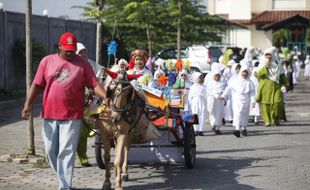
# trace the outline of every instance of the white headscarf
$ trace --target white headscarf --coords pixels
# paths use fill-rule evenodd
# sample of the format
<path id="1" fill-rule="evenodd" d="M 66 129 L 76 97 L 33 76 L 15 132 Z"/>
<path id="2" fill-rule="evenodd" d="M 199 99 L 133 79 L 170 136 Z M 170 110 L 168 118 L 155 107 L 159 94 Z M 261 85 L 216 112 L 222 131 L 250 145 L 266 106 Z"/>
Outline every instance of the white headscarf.
<path id="1" fill-rule="evenodd" d="M 119 67 L 122 63 L 123 65 L 124 63 L 125 67 L 128 67 L 128 62 L 124 59 L 123 58 L 119 60 L 118 63 Z"/>
<path id="2" fill-rule="evenodd" d="M 203 74 L 199 72 L 195 72 L 192 74 L 193 82 L 196 84 L 198 84 L 198 80 L 201 75 Z"/>
<path id="3" fill-rule="evenodd" d="M 265 76 L 268 78 L 273 81 L 277 83 L 279 83 L 280 75 L 284 73 L 285 73 L 284 69 L 281 63 L 279 63 L 275 60 L 277 60 L 276 53 L 276 48 L 274 47 L 270 47 L 264 51 L 264 56 L 267 55 L 265 54 L 270 54 L 272 57 L 270 65 L 268 67 L 269 73 Z M 264 57 L 263 60 L 259 65 L 259 70 L 266 66 L 266 62 L 267 62 L 266 58 Z"/>
<path id="4" fill-rule="evenodd" d="M 156 80 L 160 77 L 158 76 L 165 75 L 165 72 L 163 71 L 164 70 L 158 69 L 154 72 L 154 80 Z"/>
<path id="5" fill-rule="evenodd" d="M 232 59 L 228 61 L 227 66 L 232 66 L 236 64 L 236 62 Z"/>
<path id="6" fill-rule="evenodd" d="M 186 75 L 188 78 L 189 74 L 187 71 L 188 70 L 183 69 L 179 74 L 180 78 L 181 76 L 182 75 Z"/>
<path id="7" fill-rule="evenodd" d="M 246 71 L 250 74 L 250 68 L 248 67 L 249 66 L 243 65 L 240 70 L 239 75 L 236 81 L 233 86 L 233 87 L 237 92 L 242 93 L 248 93 L 250 90 L 251 81 L 248 79 L 250 79 L 250 75 L 248 75 L 247 79 L 242 77 L 242 72 L 245 71 Z"/>
<path id="8" fill-rule="evenodd" d="M 222 74 L 220 69 L 218 68 L 216 69 L 215 69 L 211 72 L 213 76 L 218 74 L 221 75 Z"/>
<path id="9" fill-rule="evenodd" d="M 221 63 L 213 62 L 211 66 L 211 72 L 214 70 L 219 70 L 223 71 L 225 69 L 225 65 Z"/>
<path id="10" fill-rule="evenodd" d="M 259 87 L 257 86 L 259 85 L 258 78 L 254 75 L 256 74 L 254 73 L 258 71 L 258 67 L 254 67 L 252 70 L 251 77 L 250 78 L 254 85 L 255 86 Z"/>
<path id="11" fill-rule="evenodd" d="M 253 50 L 254 52 L 254 47 L 251 47 L 247 48 L 244 58 L 242 61 L 251 61 L 253 59 L 254 55 Z"/>

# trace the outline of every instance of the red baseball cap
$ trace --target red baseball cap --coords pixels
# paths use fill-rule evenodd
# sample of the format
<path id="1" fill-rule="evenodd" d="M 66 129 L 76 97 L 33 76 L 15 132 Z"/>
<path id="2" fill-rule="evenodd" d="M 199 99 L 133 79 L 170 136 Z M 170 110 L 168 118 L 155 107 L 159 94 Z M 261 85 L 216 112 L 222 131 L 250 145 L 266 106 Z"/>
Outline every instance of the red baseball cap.
<path id="1" fill-rule="evenodd" d="M 77 49 L 77 40 L 76 36 L 72 33 L 71 32 L 67 32 L 63 34 L 62 34 L 60 38 L 59 42 L 62 48 L 67 51 L 76 51 Z"/>

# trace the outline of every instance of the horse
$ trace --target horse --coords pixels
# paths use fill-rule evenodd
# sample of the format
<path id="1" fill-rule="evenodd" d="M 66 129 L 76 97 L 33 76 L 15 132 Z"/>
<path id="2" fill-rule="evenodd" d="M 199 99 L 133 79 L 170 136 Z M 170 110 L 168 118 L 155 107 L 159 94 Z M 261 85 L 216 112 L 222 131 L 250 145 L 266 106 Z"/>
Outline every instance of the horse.
<path id="1" fill-rule="evenodd" d="M 128 80 L 126 80 L 126 73 L 119 73 L 117 77 L 109 82 L 106 86 L 108 100 L 107 104 L 109 109 L 105 112 L 107 113 L 108 111 L 110 116 L 106 119 L 100 119 L 100 132 L 101 140 L 103 145 L 104 153 L 105 169 L 106 171 L 105 176 L 105 180 L 103 185 L 103 189 L 106 190 L 111 189 L 111 185 L 110 178 L 111 175 L 110 170 L 110 151 L 112 143 L 114 142 L 115 148 L 114 170 L 115 174 L 115 189 L 118 190 L 122 189 L 121 184 L 121 169 L 124 161 L 125 149 L 126 144 L 128 140 L 128 135 L 130 124 L 130 122 L 125 118 L 129 118 L 129 109 L 130 103 L 132 99 L 133 89 Z"/>
<path id="2" fill-rule="evenodd" d="M 151 121 L 149 121 L 145 115 L 144 107 L 145 103 L 143 99 L 131 84 L 130 81 L 142 76 L 140 75 L 132 75 L 128 74 L 124 71 L 117 73 L 108 70 L 104 67 L 104 71 L 108 73 L 110 77 L 106 78 L 104 87 L 106 90 L 109 101 L 107 104 L 109 108 L 104 114 L 105 119 L 99 116 L 98 120 L 101 126 L 100 135 L 104 151 L 105 171 L 106 169 L 105 180 L 103 186 L 103 190 L 111 189 L 110 175 L 110 168 L 109 164 L 110 160 L 110 151 L 112 143 L 114 142 L 115 148 L 115 158 L 114 162 L 115 180 L 115 189 L 122 189 L 121 185 L 122 181 L 126 181 L 129 179 L 128 170 L 128 164 L 127 162 L 129 150 L 132 143 L 144 143 L 157 138 L 160 134 Z M 108 115 L 107 112 L 111 112 Z"/>

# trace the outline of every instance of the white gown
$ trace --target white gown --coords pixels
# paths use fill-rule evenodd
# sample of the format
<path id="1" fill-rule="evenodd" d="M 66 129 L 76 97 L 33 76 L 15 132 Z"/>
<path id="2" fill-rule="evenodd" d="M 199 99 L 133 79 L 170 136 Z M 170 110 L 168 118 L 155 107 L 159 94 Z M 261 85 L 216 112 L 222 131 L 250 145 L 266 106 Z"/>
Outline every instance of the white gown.
<path id="1" fill-rule="evenodd" d="M 305 61 L 304 76 L 305 78 L 309 78 L 310 76 L 310 59 L 306 59 Z"/>
<path id="2" fill-rule="evenodd" d="M 255 107 L 250 106 L 250 111 L 249 115 L 252 116 L 260 116 L 260 104 L 255 101 L 251 100 L 251 106 L 253 102 L 254 104 L 255 102 Z M 254 86 L 255 90 L 255 97 L 257 96 L 257 92 L 259 84 L 259 82 L 257 78 L 257 77 L 254 76 L 254 73 L 258 70 L 256 66 L 255 68 L 253 68 L 251 77 L 250 78 L 250 79 L 252 82 Z"/>
<path id="3" fill-rule="evenodd" d="M 219 99 L 218 99 L 222 94 L 226 86 L 226 83 L 222 81 L 216 81 L 212 79 L 208 82 L 207 91 L 208 95 L 207 102 L 207 107 L 209 114 L 209 120 L 210 124 L 212 127 L 215 126 L 215 129 L 219 130 L 220 126 L 222 126 L 222 120 L 224 117 L 224 101 Z"/>
<path id="4" fill-rule="evenodd" d="M 240 126 L 242 129 L 246 129 L 248 122 L 250 106 L 250 102 L 255 100 L 255 89 L 253 84 L 249 77 L 246 79 L 242 78 L 240 74 L 237 79 L 235 79 L 228 85 L 223 94 L 223 97 L 227 97 L 227 93 L 231 92 L 233 103 L 232 101 L 233 113 L 233 127 L 234 125 L 236 130 L 240 130 Z"/>
<path id="5" fill-rule="evenodd" d="M 205 119 L 205 114 L 206 96 L 206 89 L 204 85 L 195 83 L 190 88 L 188 97 L 188 101 L 189 101 L 192 113 L 193 114 L 197 114 L 198 116 L 199 123 L 198 125 L 194 125 L 194 130 L 197 131 L 204 131 L 206 130 Z"/>

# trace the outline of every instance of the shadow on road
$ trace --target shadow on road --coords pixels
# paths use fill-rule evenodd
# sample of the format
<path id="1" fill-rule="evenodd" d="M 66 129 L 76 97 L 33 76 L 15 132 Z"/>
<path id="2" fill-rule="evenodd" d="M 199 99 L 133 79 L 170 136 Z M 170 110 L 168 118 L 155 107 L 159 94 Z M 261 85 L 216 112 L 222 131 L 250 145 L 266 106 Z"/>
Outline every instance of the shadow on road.
<path id="1" fill-rule="evenodd" d="M 238 171 L 244 168 L 251 167 L 252 162 L 256 162 L 260 159 L 244 159 L 229 157 L 224 158 L 215 158 L 207 159 L 197 158 L 196 165 L 194 169 L 186 169 L 183 164 L 171 165 L 147 165 L 132 165 L 129 167 L 138 167 L 147 169 L 151 167 L 153 171 L 155 169 L 156 172 L 151 175 L 147 177 L 130 179 L 134 181 L 135 185 L 130 186 L 125 188 L 129 190 L 148 189 L 160 189 L 158 188 L 167 189 L 227 189 L 231 190 L 236 189 L 243 189 L 245 190 L 250 189 L 254 189 L 254 187 L 238 183 L 237 178 L 239 176 Z M 139 180 L 144 180 L 147 178 L 153 180 L 154 182 L 147 185 L 139 185 Z"/>
<path id="2" fill-rule="evenodd" d="M 18 105 L 18 106 L 11 108 L 5 109 L 1 109 L 0 112 L 0 127 L 13 123 L 23 120 L 22 119 L 21 117 L 22 105 Z M 39 104 L 35 104 L 32 106 L 33 114 L 34 117 L 39 117 L 41 112 L 41 104 L 37 103 Z"/>

